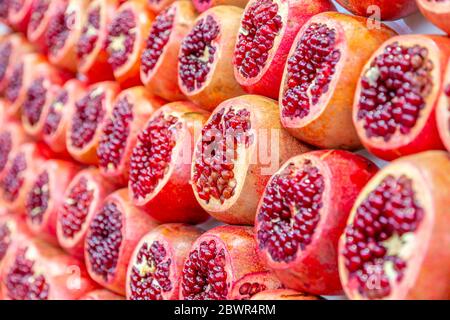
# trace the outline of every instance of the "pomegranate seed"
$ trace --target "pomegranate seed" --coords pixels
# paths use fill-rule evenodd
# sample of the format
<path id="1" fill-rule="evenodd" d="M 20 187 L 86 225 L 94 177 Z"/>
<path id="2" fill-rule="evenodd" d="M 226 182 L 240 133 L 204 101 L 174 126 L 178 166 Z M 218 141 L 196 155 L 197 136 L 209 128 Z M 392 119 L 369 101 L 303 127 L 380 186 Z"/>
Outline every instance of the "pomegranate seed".
<path id="1" fill-rule="evenodd" d="M 9 131 L 5 130 L 0 133 L 0 173 L 4 170 L 8 160 L 12 147 L 12 139 L 11 134 Z"/>
<path id="2" fill-rule="evenodd" d="M 12 51 L 12 46 L 11 42 L 7 41 L 1 44 L 0 45 L 0 82 L 4 79 L 8 66 L 10 62 L 10 58 Z"/>
<path id="3" fill-rule="evenodd" d="M 49 187 L 49 176 L 47 171 L 43 171 L 37 178 L 32 188 L 27 197 L 26 202 L 26 208 L 27 214 L 31 221 L 38 224 L 42 223 L 43 214 L 47 210 L 48 206 L 50 192 Z"/>
<path id="4" fill-rule="evenodd" d="M 34 80 L 31 84 L 27 91 L 26 95 L 26 99 L 22 106 L 22 112 L 27 121 L 31 125 L 35 125 L 40 119 L 46 99 L 47 89 L 44 83 L 45 79 L 42 77 Z"/>
<path id="5" fill-rule="evenodd" d="M 47 41 L 51 54 L 57 54 L 58 51 L 63 48 L 70 33 L 72 29 L 73 31 L 75 20 L 75 14 L 74 10 L 69 7 L 69 4 L 60 8 L 55 14 L 49 24 L 47 35 Z"/>
<path id="6" fill-rule="evenodd" d="M 33 5 L 32 13 L 30 19 L 28 28 L 30 29 L 28 30 L 36 30 L 39 26 L 44 17 L 45 14 L 49 8 L 50 2 L 50 0 L 37 0 Z"/>
<path id="7" fill-rule="evenodd" d="M 101 11 L 100 5 L 98 5 L 90 9 L 87 15 L 87 21 L 84 26 L 81 34 L 80 39 L 77 45 L 77 56 L 80 61 L 83 61 L 86 57 L 88 55 L 92 52 L 98 39 L 99 35 L 101 15 L 100 9 Z"/>
<path id="8" fill-rule="evenodd" d="M 3 178 L 1 182 L 1 186 L 3 190 L 3 196 L 7 201 L 12 202 L 16 199 L 18 195 L 24 181 L 24 177 L 22 175 L 23 171 L 25 171 L 27 167 L 27 164 L 24 152 L 18 154 L 12 159 L 11 164 L 8 170 Z"/>
<path id="9" fill-rule="evenodd" d="M 0 224 L 0 264 L 4 257 L 9 247 L 11 239 L 10 240 L 11 232 L 11 231 L 6 222 Z"/>
<path id="10" fill-rule="evenodd" d="M 60 123 L 64 106 L 68 103 L 68 92 L 64 89 L 60 89 L 56 95 L 54 100 L 51 104 L 49 108 L 48 114 L 44 126 L 43 131 L 45 135 L 51 135 L 55 133 Z"/>
<path id="11" fill-rule="evenodd" d="M 9 102 L 14 103 L 17 99 L 19 96 L 21 87 L 22 87 L 24 71 L 24 67 L 23 63 L 18 63 L 14 68 L 11 76 L 4 93 L 5 97 Z"/>

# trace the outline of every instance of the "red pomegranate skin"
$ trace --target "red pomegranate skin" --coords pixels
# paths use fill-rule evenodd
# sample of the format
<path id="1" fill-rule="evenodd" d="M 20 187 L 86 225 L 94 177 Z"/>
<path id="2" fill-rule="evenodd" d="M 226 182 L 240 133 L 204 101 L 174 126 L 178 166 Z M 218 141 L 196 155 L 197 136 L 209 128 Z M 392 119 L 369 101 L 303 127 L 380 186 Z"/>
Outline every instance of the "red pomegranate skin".
<path id="1" fill-rule="evenodd" d="M 368 17 L 372 17 L 378 20 L 396 20 L 408 16 L 417 11 L 417 6 L 415 0 L 398 0 L 394 1 L 386 0 L 337 0 L 337 2 L 352 13 L 356 15 L 364 16 Z"/>

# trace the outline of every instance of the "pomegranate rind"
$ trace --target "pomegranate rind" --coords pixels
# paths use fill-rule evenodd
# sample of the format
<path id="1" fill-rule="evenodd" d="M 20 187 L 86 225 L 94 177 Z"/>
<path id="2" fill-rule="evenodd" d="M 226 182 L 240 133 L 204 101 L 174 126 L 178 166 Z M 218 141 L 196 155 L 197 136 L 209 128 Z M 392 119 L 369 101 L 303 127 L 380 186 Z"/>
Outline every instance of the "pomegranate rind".
<path id="1" fill-rule="evenodd" d="M 17 11 L 14 10 L 12 6 L 10 6 L 8 21 L 11 26 L 18 31 L 25 33 L 31 16 L 31 12 L 33 0 L 22 0 L 20 9 Z"/>
<path id="2" fill-rule="evenodd" d="M 441 139 L 447 150 L 450 152 L 450 96 L 448 96 L 446 91 L 450 86 L 450 59 L 447 66 L 447 70 L 439 100 L 436 112 L 436 118 L 438 129 Z"/>
<path id="3" fill-rule="evenodd" d="M 284 286 L 282 283 L 275 275 L 272 271 L 266 271 L 262 272 L 259 272 L 248 274 L 243 277 L 236 282 L 233 287 L 231 293 L 230 299 L 235 300 L 245 300 L 252 299 L 253 296 L 261 292 L 268 290 L 274 290 L 283 288 Z M 257 283 L 260 285 L 264 285 L 266 288 L 253 295 L 241 295 L 240 290 L 242 285 L 247 283 L 253 284 Z"/>
<path id="4" fill-rule="evenodd" d="M 361 71 L 369 58 L 378 47 L 389 38 L 395 35 L 394 31 L 382 24 L 377 29 L 369 27 L 369 20 L 362 18 L 335 12 L 327 12 L 316 15 L 312 18 L 302 27 L 293 43 L 292 47 L 289 53 L 289 57 L 294 56 L 297 51 L 297 45 L 310 26 L 314 24 L 322 24 L 335 31 L 336 35 L 335 49 L 339 51 L 340 57 L 330 83 L 328 91 L 322 94 L 316 105 L 311 103 L 309 113 L 305 117 L 291 119 L 282 115 L 284 106 L 281 97 L 279 103 L 280 109 L 280 116 L 284 127 L 294 136 L 300 140 L 321 148 L 357 149 L 362 146 L 352 121 L 353 99 Z M 289 74 L 288 64 L 285 65 L 282 86 L 279 93 L 280 97 L 285 96 Z"/>
<path id="5" fill-rule="evenodd" d="M 196 0 L 192 0 L 193 3 L 198 12 L 203 12 L 213 7 L 224 5 L 234 6 L 242 8 L 244 8 L 247 4 L 249 0 L 214 0 L 206 1 Z"/>
<path id="6" fill-rule="evenodd" d="M 417 4 L 422 14 L 431 22 L 448 34 L 450 34 L 450 10 L 448 1 L 439 1 L 421 0 L 417 0 Z"/>
<path id="7" fill-rule="evenodd" d="M 370 17 L 379 20 L 395 20 L 403 18 L 412 14 L 416 12 L 417 10 L 416 0 L 396 0 L 395 5 L 389 0 L 337 0 L 338 3 L 351 12 L 356 15 Z"/>
<path id="8" fill-rule="evenodd" d="M 176 0 L 143 0 L 146 1 L 149 9 L 153 12 L 157 14 L 164 10 L 166 8 L 173 4 Z"/>
<path id="9" fill-rule="evenodd" d="M 109 301 L 118 300 L 125 300 L 125 297 L 116 294 L 105 289 L 98 289 L 100 290 L 95 290 L 88 293 L 80 298 L 78 299 L 81 300 L 105 300 Z"/>
<path id="10" fill-rule="evenodd" d="M 405 251 L 407 265 L 405 273 L 400 283 L 391 284 L 391 293 L 383 299 L 405 300 L 414 299 L 427 300 L 450 299 L 450 252 L 442 248 L 449 248 L 448 226 L 450 222 L 448 211 L 450 204 L 450 192 L 447 187 L 450 183 L 450 177 L 441 173 L 450 171 L 450 159 L 448 153 L 441 151 L 429 151 L 405 157 L 393 162 L 379 172 L 366 186 L 361 192 L 356 201 L 348 221 L 347 226 L 354 221 L 357 209 L 371 191 L 375 189 L 386 176 L 390 175 L 396 177 L 404 175 L 413 180 L 413 188 L 416 198 L 424 209 L 425 213 L 419 226 Z M 354 280 L 349 280 L 348 271 L 344 264 L 343 252 L 346 234 L 342 234 L 339 245 L 339 269 L 341 281 L 346 294 L 351 299 L 365 299 L 360 293 Z"/>
<path id="11" fill-rule="evenodd" d="M 6 171 L 9 159 L 13 156 L 16 150 L 23 144 L 29 141 L 29 137 L 25 133 L 22 127 L 17 121 L 11 121 L 3 124 L 2 128 L 5 128 L 0 131 L 0 135 L 4 132 L 10 132 L 11 142 L 11 148 L 6 161 L 5 165 L 0 172 L 0 181 Z M 1 205 L 1 199 L 0 202 Z"/>
<path id="12" fill-rule="evenodd" d="M 321 297 L 314 296 L 288 289 L 276 289 L 274 290 L 269 290 L 258 293 L 251 298 L 251 300 L 321 300 Z"/>

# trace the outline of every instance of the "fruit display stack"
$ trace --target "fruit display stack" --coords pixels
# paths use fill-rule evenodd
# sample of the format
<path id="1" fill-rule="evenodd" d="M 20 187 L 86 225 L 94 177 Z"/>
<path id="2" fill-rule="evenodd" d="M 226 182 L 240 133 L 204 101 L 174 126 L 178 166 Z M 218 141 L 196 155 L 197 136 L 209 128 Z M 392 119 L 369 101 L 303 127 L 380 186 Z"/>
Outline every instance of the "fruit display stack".
<path id="1" fill-rule="evenodd" d="M 450 0 L 337 0 L 35 0 L 0 0 L 0 169 L 0 300 L 315 300 L 333 297 L 352 299 L 450 299 Z M 434 29 L 434 34 L 414 33 L 395 21 L 413 15 Z"/>

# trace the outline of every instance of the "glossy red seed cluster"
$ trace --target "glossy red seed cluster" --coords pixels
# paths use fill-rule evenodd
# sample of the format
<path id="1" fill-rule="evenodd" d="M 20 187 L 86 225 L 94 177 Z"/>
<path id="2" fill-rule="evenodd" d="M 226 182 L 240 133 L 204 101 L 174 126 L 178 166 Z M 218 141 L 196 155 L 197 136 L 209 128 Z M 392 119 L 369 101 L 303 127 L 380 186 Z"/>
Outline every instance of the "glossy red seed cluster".
<path id="1" fill-rule="evenodd" d="M 5 255 L 10 244 L 11 239 L 11 232 L 7 224 L 7 223 L 4 222 L 0 224 L 0 264 Z"/>
<path id="2" fill-rule="evenodd" d="M 29 26 L 28 28 L 31 30 L 36 30 L 42 21 L 46 13 L 49 8 L 50 2 L 52 0 L 36 0 L 36 1 L 33 5 L 33 11 L 30 17 Z"/>
<path id="3" fill-rule="evenodd" d="M 14 103 L 17 99 L 20 93 L 20 90 L 22 86 L 23 80 L 24 67 L 23 63 L 18 63 L 14 68 L 11 77 L 10 81 L 8 83 L 4 93 L 5 99 L 11 103 Z"/>
<path id="4" fill-rule="evenodd" d="M 45 171 L 38 175 L 34 184 L 31 190 L 28 194 L 26 202 L 26 208 L 27 214 L 29 219 L 34 223 L 40 224 L 42 221 L 44 212 L 47 210 L 49 202 L 50 194 L 49 176 L 47 171 Z"/>
<path id="5" fill-rule="evenodd" d="M 29 87 L 26 94 L 26 99 L 22 107 L 22 113 L 26 118 L 29 124 L 34 125 L 39 121 L 42 114 L 43 108 L 46 101 L 47 89 L 44 84 L 45 78 L 41 77 L 34 80 Z"/>
<path id="6" fill-rule="evenodd" d="M 56 94 L 54 99 L 49 108 L 48 114 L 46 119 L 44 125 L 43 131 L 45 135 L 51 135 L 55 133 L 58 128 L 62 118 L 63 113 L 63 109 L 67 102 L 69 97 L 67 89 L 60 89 L 58 93 Z"/>
<path id="7" fill-rule="evenodd" d="M 114 70 L 117 69 L 126 63 L 129 54 L 132 52 L 136 38 L 135 32 L 133 31 L 136 27 L 136 22 L 134 14 L 132 10 L 124 10 L 118 14 L 109 26 L 108 31 L 107 46 L 109 54 L 109 58 L 108 61 Z"/>
<path id="8" fill-rule="evenodd" d="M 82 61 L 86 58 L 86 56 L 92 52 L 98 39 L 101 20 L 101 10 L 100 6 L 96 6 L 89 11 L 87 15 L 87 23 L 84 25 L 80 39 L 77 45 L 77 54 L 78 58 Z"/>
<path id="9" fill-rule="evenodd" d="M 0 81 L 4 79 L 8 66 L 10 62 L 10 56 L 12 52 L 12 44 L 8 41 L 9 42 L 2 43 L 0 46 Z"/>
<path id="10" fill-rule="evenodd" d="M 23 173 L 27 168 L 27 164 L 26 159 L 24 153 L 20 153 L 15 155 L 10 164 L 6 173 L 1 182 L 1 187 L 3 190 L 3 197 L 8 201 L 13 201 L 16 199 L 21 188 L 24 180 Z"/>
<path id="11" fill-rule="evenodd" d="M 7 163 L 12 147 L 12 139 L 11 134 L 12 133 L 7 130 L 5 130 L 0 133 L 0 172 L 4 169 Z"/>
<path id="12" fill-rule="evenodd" d="M 74 17 L 75 13 L 68 10 L 68 5 L 62 6 L 51 20 L 47 33 L 47 42 L 51 53 L 56 54 L 60 49 L 64 47 L 66 41 L 70 34 L 72 28 L 73 28 L 75 20 Z"/>

